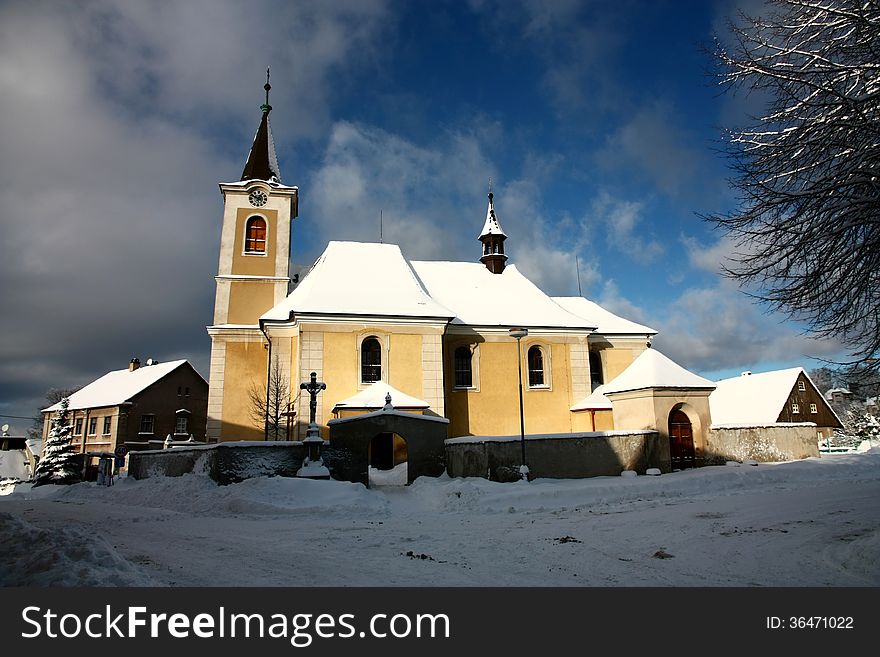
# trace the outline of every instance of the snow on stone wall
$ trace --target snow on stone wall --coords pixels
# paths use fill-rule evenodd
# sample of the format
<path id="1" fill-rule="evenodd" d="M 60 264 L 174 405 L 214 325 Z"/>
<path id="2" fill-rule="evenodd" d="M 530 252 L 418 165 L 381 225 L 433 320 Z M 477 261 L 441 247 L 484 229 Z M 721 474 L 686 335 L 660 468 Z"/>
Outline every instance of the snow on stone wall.
<path id="1" fill-rule="evenodd" d="M 670 470 L 668 452 L 661 449 L 657 431 L 622 431 L 526 436 L 526 462 L 530 471 L 530 478 L 578 478 L 607 475 L 616 476 L 624 470 L 635 470 L 643 474 L 648 467 L 657 467 L 666 472 Z M 446 440 L 447 473 L 452 477 L 481 477 L 496 481 L 513 481 L 519 477 L 518 470 L 522 460 L 522 446 L 519 437 L 464 437 Z"/>
<path id="2" fill-rule="evenodd" d="M 179 476 L 190 473 L 207 475 L 220 484 L 228 484 L 259 476 L 294 476 L 299 468 L 306 453 L 306 449 L 301 442 L 229 442 L 212 445 L 134 452 L 129 453 L 129 475 L 137 480 L 161 476 Z"/>
<path id="3" fill-rule="evenodd" d="M 761 462 L 772 462 L 787 461 L 819 456 L 816 425 L 809 423 L 790 424 L 780 423 L 772 425 L 744 425 L 714 426 L 710 428 L 706 452 L 706 464 L 721 463 L 729 460 L 742 461 L 749 459 Z"/>

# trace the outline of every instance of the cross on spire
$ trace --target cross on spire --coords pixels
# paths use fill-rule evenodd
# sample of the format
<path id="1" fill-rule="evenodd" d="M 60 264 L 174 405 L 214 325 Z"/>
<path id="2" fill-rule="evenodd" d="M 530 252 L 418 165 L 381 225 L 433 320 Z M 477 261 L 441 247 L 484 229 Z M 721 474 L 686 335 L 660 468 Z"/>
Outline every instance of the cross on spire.
<path id="1" fill-rule="evenodd" d="M 265 113 L 268 113 L 272 108 L 269 102 L 269 92 L 271 89 L 271 85 L 269 81 L 270 75 L 270 70 L 267 66 L 267 80 L 264 89 L 266 93 L 265 104 L 261 106 L 261 110 Z"/>

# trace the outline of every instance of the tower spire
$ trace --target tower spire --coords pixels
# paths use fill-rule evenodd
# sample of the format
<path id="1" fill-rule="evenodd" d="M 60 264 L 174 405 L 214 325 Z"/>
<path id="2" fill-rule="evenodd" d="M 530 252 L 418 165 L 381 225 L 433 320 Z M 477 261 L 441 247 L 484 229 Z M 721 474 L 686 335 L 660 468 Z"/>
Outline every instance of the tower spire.
<path id="1" fill-rule="evenodd" d="M 269 81 L 270 75 L 270 70 L 267 66 L 267 79 L 264 88 L 266 95 L 265 103 L 261 106 L 261 110 L 266 114 L 271 111 L 272 107 L 269 103 L 269 91 L 271 90 L 271 86 Z"/>
<path id="2" fill-rule="evenodd" d="M 492 273 L 498 274 L 502 273 L 508 256 L 504 252 L 504 242 L 507 238 L 499 222 L 494 209 L 494 195 L 492 191 L 492 181 L 490 177 L 489 184 L 487 216 L 479 239 L 483 245 L 483 251 L 480 260 Z"/>
<path id="3" fill-rule="evenodd" d="M 271 86 L 269 79 L 269 68 L 267 68 L 267 79 L 264 86 L 265 94 L 265 103 L 260 106 L 262 113 L 262 118 L 254 138 L 254 141 L 243 171 L 241 180 L 249 180 L 256 179 L 268 181 L 281 182 L 281 178 L 269 121 L 269 114 L 273 107 L 269 103 L 269 93 Z"/>

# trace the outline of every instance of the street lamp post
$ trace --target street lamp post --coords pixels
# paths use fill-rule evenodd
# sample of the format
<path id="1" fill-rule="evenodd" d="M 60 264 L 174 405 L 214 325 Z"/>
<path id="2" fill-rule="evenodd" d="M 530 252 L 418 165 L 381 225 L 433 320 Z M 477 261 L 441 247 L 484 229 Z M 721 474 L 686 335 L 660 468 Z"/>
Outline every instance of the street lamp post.
<path id="1" fill-rule="evenodd" d="M 521 339 L 528 335 L 528 329 L 518 327 L 509 329 L 509 335 L 517 340 L 517 356 L 518 366 L 520 425 L 521 431 L 521 457 L 520 476 L 522 480 L 528 481 L 529 470 L 526 464 L 526 458 L 524 432 L 524 420 L 523 397 L 521 345 Z"/>

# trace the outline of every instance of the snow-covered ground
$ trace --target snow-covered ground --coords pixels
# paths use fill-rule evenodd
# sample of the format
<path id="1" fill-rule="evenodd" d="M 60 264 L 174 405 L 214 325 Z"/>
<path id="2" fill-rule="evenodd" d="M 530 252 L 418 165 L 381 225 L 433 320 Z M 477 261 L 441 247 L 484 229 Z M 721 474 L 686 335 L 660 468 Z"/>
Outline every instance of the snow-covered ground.
<path id="1" fill-rule="evenodd" d="M 88 484 L 32 488 L 27 484 L 6 487 L 0 496 L 0 585 L 93 585 L 250 586 L 254 585 L 569 586 L 880 586 L 880 448 L 863 454 L 834 454 L 792 463 L 709 467 L 659 476 L 553 480 L 500 484 L 478 479 L 421 478 L 409 487 L 366 488 L 357 484 L 284 478 L 259 478 L 221 488 L 202 475 L 142 480 L 120 479 L 112 488 Z"/>

